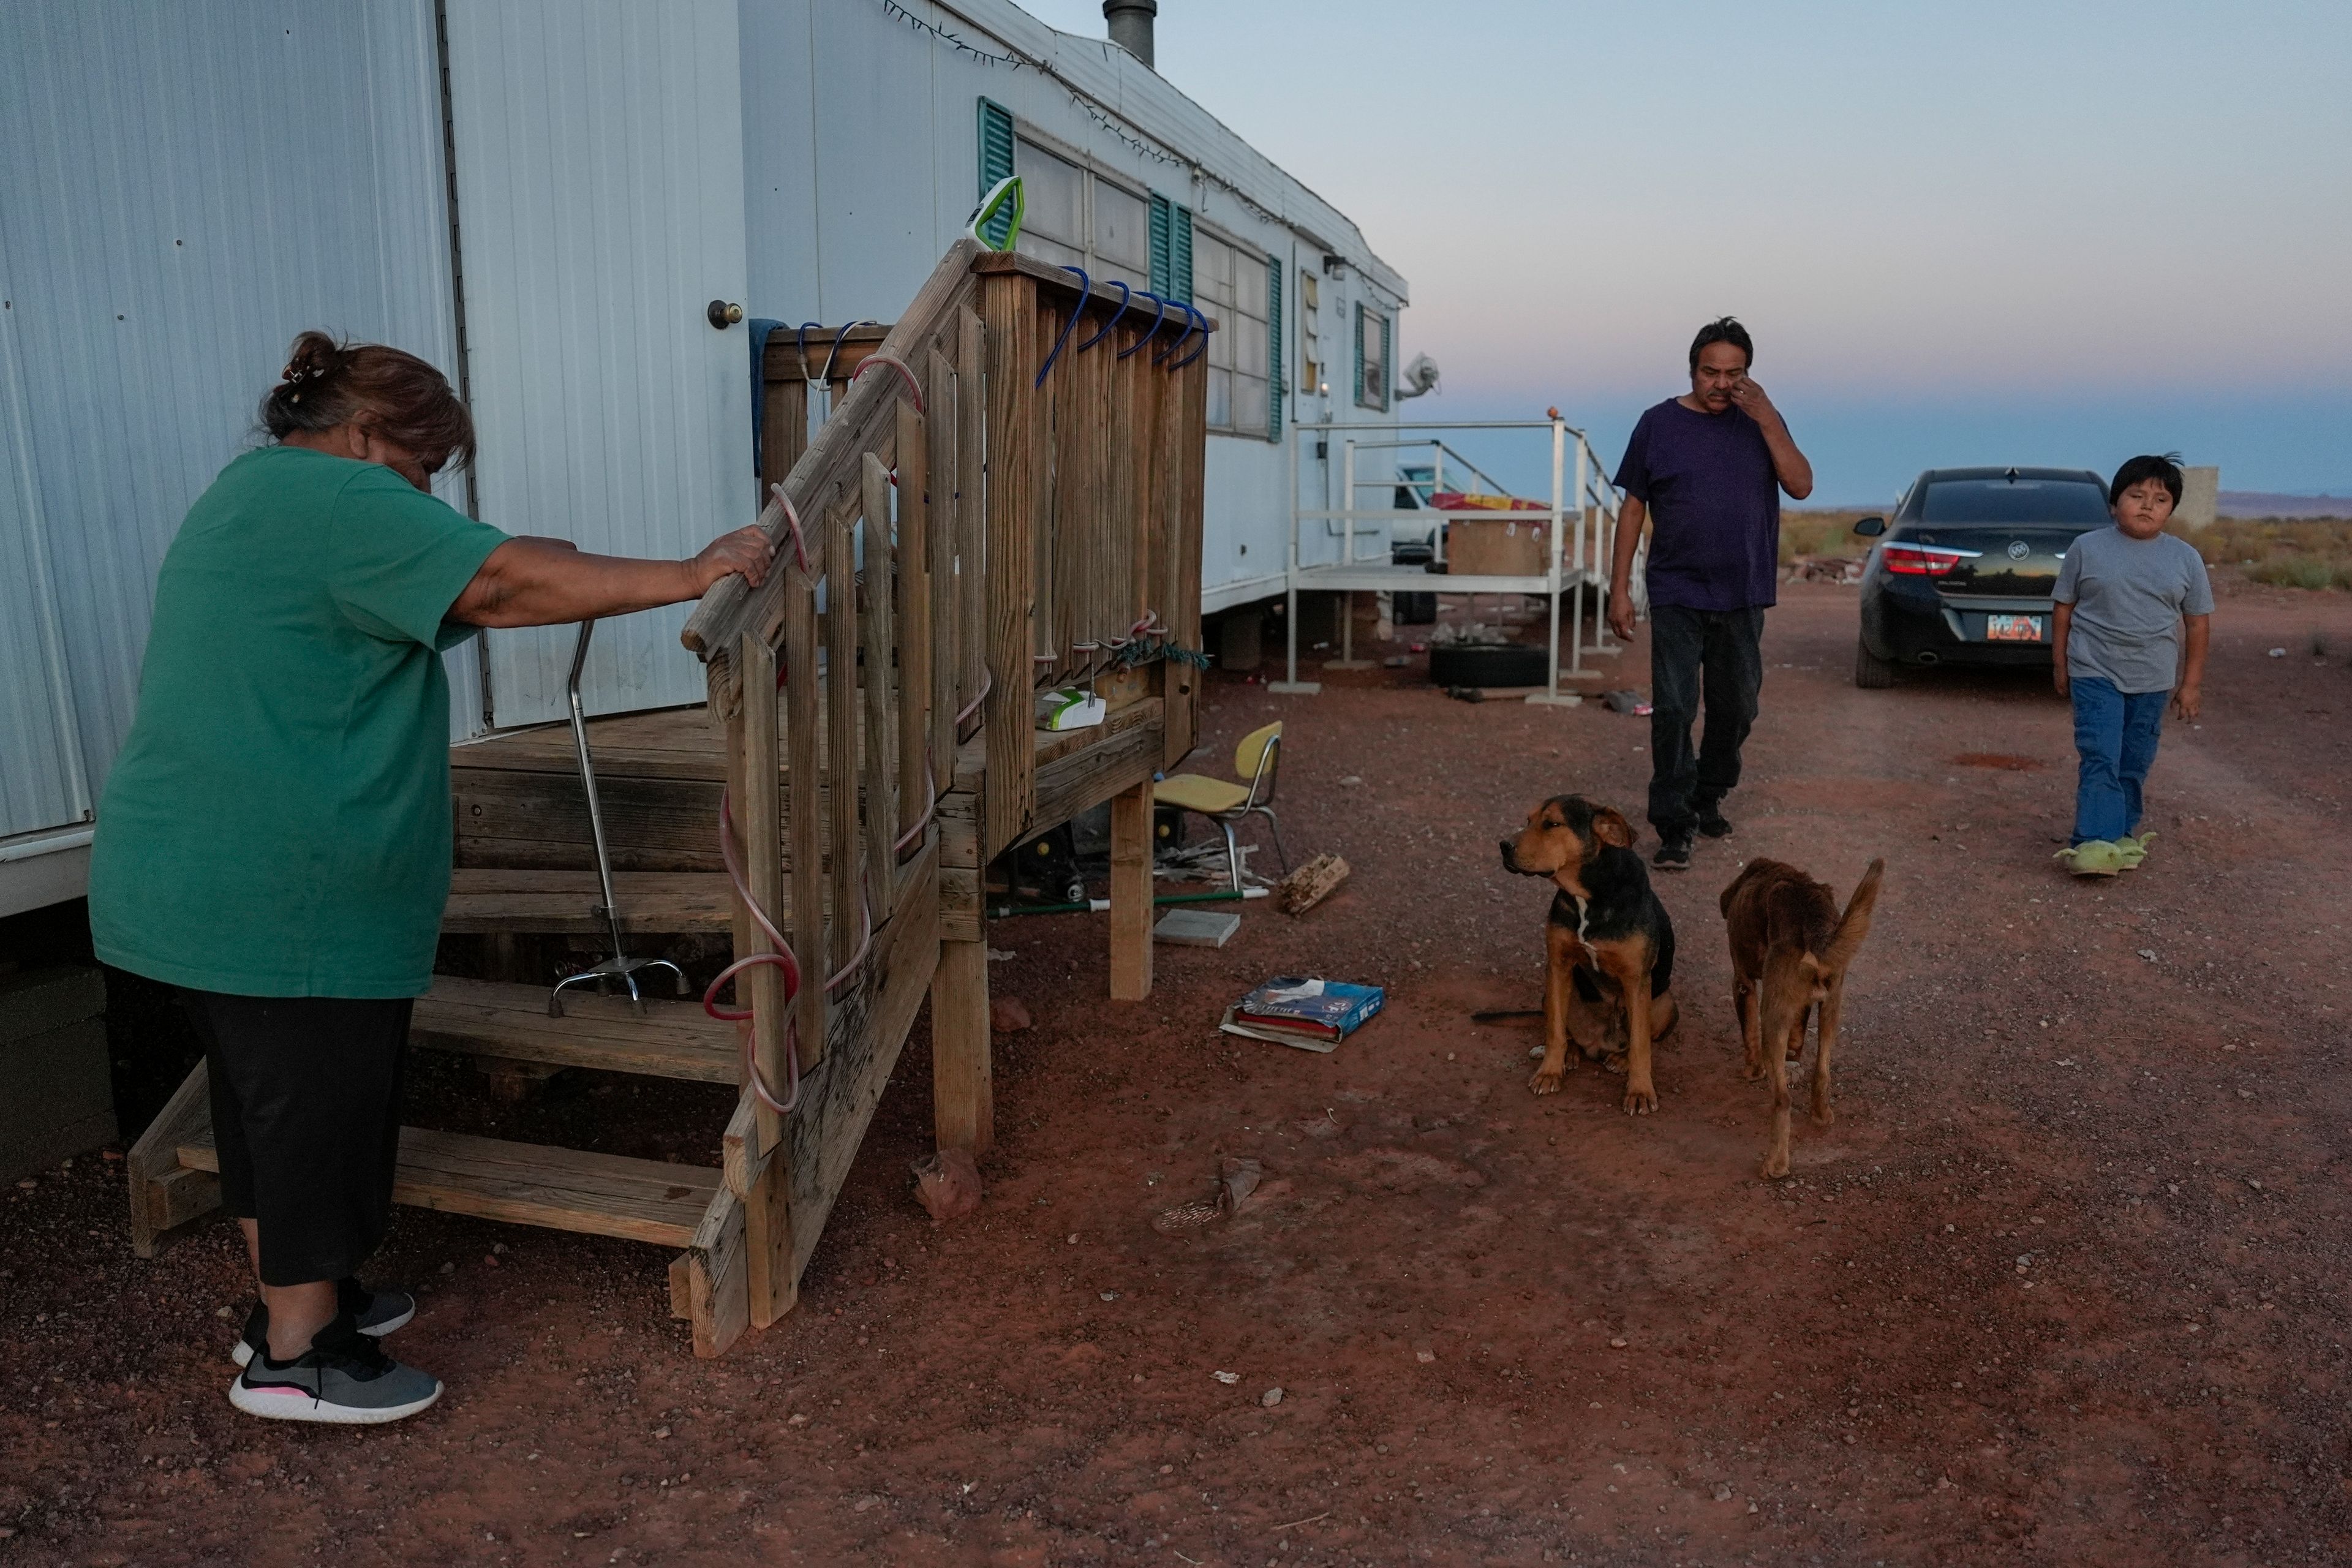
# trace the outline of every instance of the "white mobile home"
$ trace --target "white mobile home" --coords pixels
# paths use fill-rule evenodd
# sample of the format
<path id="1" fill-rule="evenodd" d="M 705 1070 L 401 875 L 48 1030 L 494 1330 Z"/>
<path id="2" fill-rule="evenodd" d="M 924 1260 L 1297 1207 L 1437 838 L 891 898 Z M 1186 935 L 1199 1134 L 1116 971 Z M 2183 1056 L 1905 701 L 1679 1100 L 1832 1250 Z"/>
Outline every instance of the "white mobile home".
<path id="1" fill-rule="evenodd" d="M 994 176 L 1018 172 L 1027 195 L 1022 249 L 1198 306 L 1223 325 L 1213 341 L 1202 601 L 1212 611 L 1279 592 L 1292 511 L 1286 423 L 1387 415 L 1404 286 L 1348 220 L 1119 47 L 1053 31 L 1004 0 L 257 0 L 186 5 L 60 0 L 0 13 L 0 913 L 77 895 L 96 795 L 131 718 L 155 571 L 187 504 L 251 437 L 253 410 L 295 331 L 310 325 L 404 345 L 453 373 L 477 413 L 482 457 L 451 498 L 509 531 L 562 535 L 595 551 L 682 554 L 750 515 L 752 468 L 747 334 L 706 319 L 713 300 L 789 322 L 888 319 L 907 302 Z M 449 656 L 462 734 L 556 717 L 571 639 L 560 632 L 495 632 Z M 683 609 L 633 617 L 599 634 L 587 683 L 596 712 L 698 701 L 701 674 L 677 642 Z"/>

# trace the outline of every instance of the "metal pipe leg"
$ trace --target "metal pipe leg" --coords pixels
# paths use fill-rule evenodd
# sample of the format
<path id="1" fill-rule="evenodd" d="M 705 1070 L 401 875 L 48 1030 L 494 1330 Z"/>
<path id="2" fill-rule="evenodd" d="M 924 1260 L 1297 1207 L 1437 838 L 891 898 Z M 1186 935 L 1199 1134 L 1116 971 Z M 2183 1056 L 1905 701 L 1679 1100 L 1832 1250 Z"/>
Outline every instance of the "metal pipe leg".
<path id="1" fill-rule="evenodd" d="M 1281 839 L 1275 813 L 1272 808 L 1265 806 L 1252 808 L 1259 815 L 1263 816 L 1268 824 L 1270 837 L 1276 850 L 1278 862 L 1285 875 L 1288 875 L 1286 850 Z"/>
<path id="2" fill-rule="evenodd" d="M 1218 818 L 1228 847 L 1229 868 L 1233 889 L 1238 892 L 1243 888 L 1234 824 L 1229 819 Z"/>

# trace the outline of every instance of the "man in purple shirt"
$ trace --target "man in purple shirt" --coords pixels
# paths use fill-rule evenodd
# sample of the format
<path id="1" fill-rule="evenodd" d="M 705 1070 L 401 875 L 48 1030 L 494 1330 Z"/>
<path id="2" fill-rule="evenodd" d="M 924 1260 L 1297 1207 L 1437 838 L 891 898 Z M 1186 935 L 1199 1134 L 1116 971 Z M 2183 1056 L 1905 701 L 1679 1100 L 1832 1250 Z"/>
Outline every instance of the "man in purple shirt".
<path id="1" fill-rule="evenodd" d="M 1700 330 L 1689 351 L 1691 392 L 1645 410 L 1630 438 L 1614 483 L 1625 492 L 1612 561 L 1608 622 L 1621 639 L 1633 635 L 1631 569 L 1647 520 L 1652 532 L 1646 574 L 1652 627 L 1653 770 L 1646 814 L 1662 838 L 1653 862 L 1665 870 L 1690 867 L 1694 832 L 1719 838 L 1732 831 L 1719 806 L 1740 775 L 1740 749 L 1758 712 L 1764 610 L 1775 603 L 1780 491 L 1800 501 L 1812 491 L 1813 473 L 1775 406 L 1748 374 L 1753 353 L 1749 334 L 1736 320 L 1726 316 Z M 1702 742 L 1694 753 L 1690 734 L 1703 700 L 1706 719 Z"/>

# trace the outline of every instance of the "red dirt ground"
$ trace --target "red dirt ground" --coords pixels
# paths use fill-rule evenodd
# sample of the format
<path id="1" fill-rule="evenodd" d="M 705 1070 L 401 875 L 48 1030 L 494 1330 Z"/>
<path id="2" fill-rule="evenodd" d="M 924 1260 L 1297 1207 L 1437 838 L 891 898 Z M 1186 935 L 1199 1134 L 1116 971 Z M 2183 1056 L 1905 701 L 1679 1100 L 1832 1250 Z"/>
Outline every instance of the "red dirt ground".
<path id="1" fill-rule="evenodd" d="M 2154 782 L 2150 862 L 2120 881 L 2077 885 L 2047 864 L 2069 813 L 2071 753 L 2065 710 L 2032 679 L 1952 675 L 1877 693 L 1851 688 L 1852 590 L 1794 586 L 1770 621 L 1764 707 L 1728 839 L 1661 887 L 1681 931 L 1684 1026 L 1661 1050 L 1659 1115 L 1624 1117 L 1615 1079 L 1583 1067 L 1557 1098 L 1529 1097 L 1527 1030 L 1472 1026 L 1471 1009 L 1534 1002 L 1546 888 L 1500 872 L 1494 844 L 1539 795 L 1575 788 L 1639 811 L 1647 724 L 1604 711 L 1454 703 L 1392 671 L 1335 678 L 1319 699 L 1279 699 L 1229 677 L 1213 682 L 1205 762 L 1270 714 L 1290 724 L 1282 800 L 1292 853 L 1338 849 L 1357 869 L 1344 893 L 1297 923 L 1259 904 L 1225 951 L 1161 949 L 1150 1003 L 1109 1005 L 1099 919 L 1030 919 L 995 925 L 997 989 L 1027 1003 L 1036 1028 L 999 1042 L 997 1150 L 981 1214 L 934 1230 L 909 1196 L 908 1162 L 928 1150 L 927 1053 L 919 1028 L 807 1279 L 799 1312 L 715 1364 L 692 1359 L 656 1249 L 404 1210 L 377 1270 L 429 1288 L 396 1349 L 450 1384 L 436 1411 L 381 1432 L 264 1426 L 222 1399 L 245 1285 L 226 1226 L 144 1264 L 127 1258 L 118 1163 L 85 1158 L 0 1202 L 0 1563 L 803 1563 L 2266 1564 L 2352 1560 L 2347 1359 L 2347 784 L 2352 767 L 2352 614 L 2344 596 L 2233 589 L 2221 608 L 2202 727 L 2170 726 Z M 1739 1080 L 1716 895 L 1744 855 L 1788 858 L 1845 889 L 1874 854 L 1890 860 L 1876 927 L 1852 975 L 1834 1127 L 1798 1121 L 1795 1180 L 1761 1184 L 1762 1091 Z M 456 1075 L 424 1073 L 420 1098 L 449 1125 L 605 1131 L 605 1145 L 707 1160 L 728 1099 L 588 1081 L 516 1111 L 483 1111 Z M 1328 1057 L 1219 1037 L 1216 1014 L 1246 984 L 1287 969 L 1389 984 L 1389 1012 Z M 1237 1218 L 1186 1237 L 1156 1234 L 1152 1215 L 1206 1190 L 1222 1152 L 1262 1159 L 1268 1189 Z"/>

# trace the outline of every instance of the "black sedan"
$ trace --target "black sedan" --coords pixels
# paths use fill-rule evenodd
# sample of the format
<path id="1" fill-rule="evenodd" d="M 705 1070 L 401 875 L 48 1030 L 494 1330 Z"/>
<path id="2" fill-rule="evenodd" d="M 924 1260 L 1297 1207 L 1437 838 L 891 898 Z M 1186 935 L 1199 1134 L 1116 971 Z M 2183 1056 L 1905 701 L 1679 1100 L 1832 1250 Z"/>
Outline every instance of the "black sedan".
<path id="1" fill-rule="evenodd" d="M 1861 584 L 1861 621 L 1853 679 L 1856 687 L 1881 688 L 1894 684 L 1897 666 L 1966 665 L 2049 668 L 2053 620 L 2053 590 L 2063 556 L 2078 535 L 2110 522 L 2103 478 L 2087 470 L 2033 468 L 1962 468 L 1927 470 L 1906 491 L 1892 519 L 1869 516 L 1855 523 L 1854 534 L 1875 539 Z"/>

